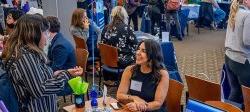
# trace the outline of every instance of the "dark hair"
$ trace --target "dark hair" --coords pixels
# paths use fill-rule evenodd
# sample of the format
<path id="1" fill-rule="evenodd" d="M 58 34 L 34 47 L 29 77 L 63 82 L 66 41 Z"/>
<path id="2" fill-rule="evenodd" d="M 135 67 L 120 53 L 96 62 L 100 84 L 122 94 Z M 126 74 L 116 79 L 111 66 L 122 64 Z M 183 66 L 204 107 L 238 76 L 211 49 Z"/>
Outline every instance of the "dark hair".
<path id="1" fill-rule="evenodd" d="M 7 15 L 11 14 L 13 19 L 16 21 L 17 20 L 23 15 L 24 15 L 24 12 L 21 10 L 16 9 L 13 9 L 9 10 Z"/>
<path id="2" fill-rule="evenodd" d="M 148 58 L 148 62 L 151 62 L 151 65 L 150 66 L 152 69 L 153 76 L 156 82 L 158 83 L 161 79 L 161 77 L 160 70 L 165 69 L 163 62 L 163 55 L 161 47 L 159 43 L 151 39 L 144 39 L 146 40 L 142 40 L 138 45 L 138 47 L 143 43 L 144 43 L 146 51 L 146 52 Z M 140 69 L 140 65 L 135 65 L 132 69 L 132 71 L 138 70 Z"/>
<path id="3" fill-rule="evenodd" d="M 20 48 L 23 46 L 27 46 L 27 48 L 33 51 L 38 54 L 44 55 L 43 51 L 39 47 L 39 43 L 41 38 L 42 32 L 47 30 L 48 28 L 48 24 L 45 19 L 41 16 L 37 15 L 31 15 L 27 14 L 18 19 L 18 20 L 16 24 L 16 27 L 12 34 L 11 34 L 9 39 L 7 41 L 6 45 L 7 45 L 3 52 L 3 56 L 4 60 L 6 60 L 10 59 L 11 56 L 14 55 L 16 59 L 20 57 L 21 53 L 21 52 Z"/>
<path id="4" fill-rule="evenodd" d="M 49 23 L 50 25 L 49 31 L 53 33 L 57 32 L 55 33 L 58 33 L 60 30 L 60 23 L 57 17 L 53 16 L 47 16 L 46 19 Z"/>

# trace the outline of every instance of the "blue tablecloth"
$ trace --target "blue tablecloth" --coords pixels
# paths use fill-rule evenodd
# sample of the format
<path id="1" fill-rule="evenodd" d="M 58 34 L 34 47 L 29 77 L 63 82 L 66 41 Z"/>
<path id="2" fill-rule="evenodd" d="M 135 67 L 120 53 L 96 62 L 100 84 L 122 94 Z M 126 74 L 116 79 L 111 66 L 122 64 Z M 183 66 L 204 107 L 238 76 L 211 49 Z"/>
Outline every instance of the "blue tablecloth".
<path id="1" fill-rule="evenodd" d="M 198 19 L 199 13 L 199 11 L 200 5 L 196 4 L 183 4 L 181 8 L 181 10 L 189 9 L 189 13 L 188 18 L 190 20 L 194 19 Z"/>

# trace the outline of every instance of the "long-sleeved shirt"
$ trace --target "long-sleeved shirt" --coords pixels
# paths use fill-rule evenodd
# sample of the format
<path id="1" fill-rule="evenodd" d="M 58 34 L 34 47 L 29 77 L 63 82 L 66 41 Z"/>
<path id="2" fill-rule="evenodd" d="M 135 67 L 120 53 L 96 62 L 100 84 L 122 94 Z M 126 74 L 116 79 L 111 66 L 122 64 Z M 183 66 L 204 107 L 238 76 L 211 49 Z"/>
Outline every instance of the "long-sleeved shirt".
<path id="1" fill-rule="evenodd" d="M 226 55 L 231 59 L 237 62 L 244 64 L 246 60 L 250 60 L 250 31 L 249 33 L 250 25 L 250 10 L 247 8 L 243 6 L 241 6 L 236 14 L 235 23 L 235 28 L 233 32 L 233 30 L 229 25 L 227 28 L 226 38 L 225 41 Z"/>
<path id="2" fill-rule="evenodd" d="M 89 37 L 89 29 L 80 28 L 80 27 L 71 26 L 70 29 L 71 34 L 80 38 L 84 39 L 86 42 Z M 100 40 L 99 37 L 100 39 L 101 31 L 100 29 L 93 20 L 89 19 L 90 25 L 91 26 L 88 28 L 93 28 L 93 31 L 97 33 L 98 37 L 98 40 Z"/>
<path id="3" fill-rule="evenodd" d="M 65 38 L 63 36 L 61 33 L 57 33 L 53 38 L 49 47 L 48 53 L 48 57 L 50 60 L 49 66 L 54 70 L 52 71 L 63 70 L 64 70 L 75 67 L 76 65 L 76 59 L 75 52 L 74 48 L 69 41 Z"/>
<path id="4" fill-rule="evenodd" d="M 17 95 L 19 103 L 23 105 L 27 105 L 28 111 L 31 112 L 57 112 L 57 100 L 56 93 L 60 92 L 63 89 L 66 82 L 69 78 L 69 75 L 64 71 L 59 74 L 60 75 L 54 76 L 53 77 L 53 73 L 52 69 L 45 64 L 45 58 L 42 56 L 33 52 L 26 47 L 22 47 L 21 50 L 21 57 L 14 61 L 13 62 L 13 57 L 7 64 L 7 66 L 10 66 L 9 73 L 12 79 L 13 85 Z M 25 101 L 27 103 L 24 103 L 24 99 Z"/>
<path id="5" fill-rule="evenodd" d="M 134 63 L 135 58 L 134 55 L 136 50 L 137 44 L 137 39 L 131 27 L 123 23 L 120 23 L 115 25 L 110 29 L 107 28 L 109 27 L 105 27 L 101 35 L 101 43 L 107 44 L 118 48 L 118 58 L 119 58 L 118 62 L 120 66 L 120 67 L 124 67 L 124 68 L 133 63 Z"/>

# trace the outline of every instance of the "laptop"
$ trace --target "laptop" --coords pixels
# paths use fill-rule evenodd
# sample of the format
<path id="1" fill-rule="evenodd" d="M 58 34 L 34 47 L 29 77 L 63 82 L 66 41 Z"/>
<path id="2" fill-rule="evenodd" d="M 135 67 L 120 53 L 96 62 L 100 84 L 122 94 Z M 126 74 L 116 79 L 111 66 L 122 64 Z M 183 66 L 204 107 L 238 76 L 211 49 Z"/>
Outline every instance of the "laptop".
<path id="1" fill-rule="evenodd" d="M 193 99 L 188 99 L 186 106 L 185 112 L 227 112 L 225 111 L 220 109 L 204 103 Z"/>

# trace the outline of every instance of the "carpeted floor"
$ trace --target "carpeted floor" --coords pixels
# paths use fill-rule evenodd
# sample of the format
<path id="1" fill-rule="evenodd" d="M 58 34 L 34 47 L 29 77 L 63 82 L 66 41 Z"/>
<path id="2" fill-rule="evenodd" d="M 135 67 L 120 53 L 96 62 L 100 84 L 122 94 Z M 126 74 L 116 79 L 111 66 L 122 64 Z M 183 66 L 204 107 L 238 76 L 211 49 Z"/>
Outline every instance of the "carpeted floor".
<path id="1" fill-rule="evenodd" d="M 206 29 L 201 29 L 200 34 L 198 34 L 197 29 L 193 26 L 195 25 L 190 24 L 189 27 L 189 35 L 185 37 L 183 41 L 178 41 L 177 39 L 173 38 L 172 39 L 175 48 L 179 70 L 184 81 L 185 89 L 184 91 L 188 90 L 187 89 L 186 82 L 184 78 L 184 75 L 194 75 L 203 79 L 206 79 L 215 82 L 219 82 L 222 65 L 224 62 L 224 48 L 225 30 L 220 30 L 218 31 Z M 67 97 L 66 103 L 64 103 L 62 97 L 58 97 L 60 98 L 58 99 L 60 108 L 67 105 L 71 104 L 70 99 L 70 97 Z M 109 89 L 109 93 L 110 95 L 115 97 L 115 95 L 116 89 L 112 88 L 114 89 Z M 184 105 L 185 98 L 184 94 L 183 93 L 182 102 Z"/>

